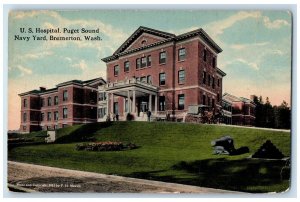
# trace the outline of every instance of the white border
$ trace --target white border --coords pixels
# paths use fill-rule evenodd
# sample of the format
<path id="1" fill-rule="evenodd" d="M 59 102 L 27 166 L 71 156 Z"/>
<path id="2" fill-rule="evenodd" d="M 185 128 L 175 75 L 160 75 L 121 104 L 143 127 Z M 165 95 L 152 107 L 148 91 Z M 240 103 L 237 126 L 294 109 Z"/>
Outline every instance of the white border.
<path id="1" fill-rule="evenodd" d="M 135 198 L 135 200 L 140 200 L 140 198 L 148 198 L 144 201 L 153 200 L 148 197 L 160 198 L 166 201 L 174 201 L 174 197 L 177 200 L 189 198 L 189 200 L 195 200 L 198 198 L 214 198 L 233 197 L 236 199 L 241 197 L 260 198 L 277 198 L 293 198 L 297 197 L 297 171 L 297 162 L 299 162 L 296 155 L 297 151 L 296 145 L 299 138 L 297 138 L 297 116 L 298 111 L 297 102 L 297 78 L 298 74 L 297 69 L 297 45 L 297 14 L 298 2 L 294 0 L 286 0 L 283 5 L 281 0 L 272 1 L 273 4 L 261 4 L 266 2 L 256 1 L 260 5 L 250 4 L 254 2 L 248 0 L 244 1 L 239 5 L 229 5 L 236 2 L 225 2 L 213 0 L 207 1 L 211 5 L 178 5 L 180 4 L 174 5 L 128 5 L 111 5 L 113 4 L 124 3 L 121 1 L 109 0 L 110 4 L 100 5 L 71 5 L 69 4 L 65 5 L 59 4 L 62 0 L 54 0 L 50 3 L 59 3 L 56 5 L 41 4 L 41 1 L 33 0 L 28 3 L 38 3 L 41 5 L 4 5 L 1 9 L 4 25 L 2 30 L 1 28 L 1 44 L 3 48 L 3 54 L 0 59 L 4 62 L 2 74 L 0 82 L 2 91 L 1 92 L 3 100 L 1 99 L 0 103 L 2 112 L 0 117 L 1 123 L 0 131 L 2 131 L 3 138 L 1 142 L 1 148 L 3 148 L 3 154 L 1 157 L 1 162 L 3 166 L 3 175 L 1 174 L 3 181 L 0 185 L 1 193 L 6 197 L 30 198 L 31 197 L 35 198 L 30 200 L 36 200 L 36 198 L 44 197 L 58 198 L 75 197 L 82 201 L 81 197 L 86 197 L 90 198 L 99 197 L 116 201 L 121 198 Z M 179 195 L 155 195 L 133 194 L 56 194 L 38 194 L 36 195 L 12 194 L 6 191 L 7 167 L 6 168 L 7 158 L 6 144 L 7 140 L 6 136 L 7 126 L 7 94 L 8 96 L 7 87 L 7 24 L 8 11 L 11 9 L 90 9 L 100 9 L 139 9 L 137 8 L 145 9 L 201 9 L 205 10 L 212 9 L 224 9 L 237 10 L 244 9 L 251 10 L 255 9 L 272 10 L 290 9 L 293 14 L 293 51 L 292 56 L 293 60 L 292 77 L 292 102 L 293 104 L 292 119 L 292 179 L 291 189 L 288 193 L 274 195 L 270 194 L 232 195 L 187 195 L 183 194 Z M 10 1 L 8 0 L 4 0 L 4 3 L 25 3 L 21 0 Z M 198 3 L 195 1 L 185 0 L 183 3 Z M 158 0 L 152 0 L 151 3 L 163 4 Z M 127 3 L 143 3 L 135 1 L 128 0 Z M 95 1 L 85 0 L 84 3 L 95 3 Z M 75 0 L 74 3 L 82 3 Z M 278 200 L 280 199 L 272 199 L 271 201 Z M 295 5 L 286 5 L 289 3 Z M 223 6 L 219 4 L 223 2 Z M 252 201 L 254 199 L 248 199 Z"/>

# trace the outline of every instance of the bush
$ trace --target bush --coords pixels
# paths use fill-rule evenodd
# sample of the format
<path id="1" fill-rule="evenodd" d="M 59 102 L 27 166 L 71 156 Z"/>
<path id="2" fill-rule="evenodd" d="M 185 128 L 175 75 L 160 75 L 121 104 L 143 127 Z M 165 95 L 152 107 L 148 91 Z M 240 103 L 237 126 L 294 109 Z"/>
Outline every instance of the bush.
<path id="1" fill-rule="evenodd" d="M 76 144 L 75 149 L 78 151 L 84 150 L 89 151 L 118 151 L 126 149 L 134 149 L 138 147 L 135 144 L 131 143 L 125 145 L 121 142 L 113 142 L 107 141 L 109 142 L 100 142 L 88 143 Z"/>

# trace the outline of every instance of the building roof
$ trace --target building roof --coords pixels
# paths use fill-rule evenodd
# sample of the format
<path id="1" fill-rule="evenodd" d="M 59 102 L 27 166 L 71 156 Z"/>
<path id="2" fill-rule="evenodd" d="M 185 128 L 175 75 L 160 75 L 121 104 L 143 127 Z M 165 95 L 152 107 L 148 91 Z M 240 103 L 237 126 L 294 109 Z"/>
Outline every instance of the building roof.
<path id="1" fill-rule="evenodd" d="M 28 91 L 23 93 L 17 94 L 20 96 L 29 95 L 27 94 L 37 95 L 42 91 L 38 90 L 35 89 L 35 90 Z"/>
<path id="2" fill-rule="evenodd" d="M 242 97 L 237 97 L 228 93 L 224 93 L 222 97 L 222 100 L 224 100 L 228 102 L 240 102 L 247 103 L 255 105 L 255 104 L 252 100 Z"/>
<path id="3" fill-rule="evenodd" d="M 27 92 L 21 93 L 20 92 L 19 96 L 32 95 L 40 95 L 45 94 L 59 90 L 58 89 L 58 87 L 60 87 L 72 84 L 76 84 L 82 86 L 91 85 L 92 83 L 102 81 L 104 85 L 107 82 L 101 77 L 97 78 L 84 81 L 80 80 L 72 80 L 57 84 L 55 88 L 48 89 L 42 90 L 32 90 Z"/>
<path id="4" fill-rule="evenodd" d="M 114 55 L 120 53 L 126 49 L 129 45 L 143 33 L 148 33 L 152 35 L 158 36 L 166 39 L 171 38 L 173 38 L 177 36 L 175 35 L 167 32 L 159 31 L 161 30 L 156 30 L 151 28 L 140 26 L 123 44 L 112 54 Z"/>
<path id="5" fill-rule="evenodd" d="M 222 50 L 209 36 L 202 28 L 191 31 L 177 36 L 174 34 L 157 30 L 151 28 L 140 26 L 112 55 L 102 59 L 102 61 L 107 62 L 117 59 L 119 56 L 129 54 L 135 52 L 153 47 L 174 41 L 179 41 L 196 36 L 198 36 L 202 38 L 206 43 L 210 45 L 212 49 L 216 51 L 218 53 L 222 52 Z M 149 33 L 149 34 L 163 38 L 161 41 L 154 43 L 141 47 L 135 49 L 129 50 L 126 51 L 126 47 L 127 48 L 143 33 Z"/>
<path id="6" fill-rule="evenodd" d="M 222 77 L 226 76 L 226 73 L 220 69 L 218 67 L 217 69 L 217 73 L 219 73 Z"/>

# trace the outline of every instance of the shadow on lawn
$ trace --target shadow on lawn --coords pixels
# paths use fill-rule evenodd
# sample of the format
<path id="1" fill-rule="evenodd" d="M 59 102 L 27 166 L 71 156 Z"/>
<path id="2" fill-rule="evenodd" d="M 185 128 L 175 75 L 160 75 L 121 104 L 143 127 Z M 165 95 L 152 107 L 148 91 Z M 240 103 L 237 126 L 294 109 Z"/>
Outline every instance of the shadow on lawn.
<path id="1" fill-rule="evenodd" d="M 220 159 L 209 159 L 190 162 L 183 161 L 175 165 L 170 168 L 176 171 L 183 171 L 189 173 L 186 178 L 184 175 L 176 176 L 162 176 L 164 171 L 134 173 L 130 176 L 133 177 L 157 180 L 199 186 L 238 191 L 253 192 L 257 193 L 268 192 L 279 192 L 287 190 L 289 186 L 290 173 L 289 169 L 282 173 L 282 169 L 285 165 L 285 161 L 281 160 L 267 160 L 253 159 L 227 160 L 222 158 Z M 275 190 L 270 190 L 272 185 L 276 186 Z"/>
<path id="2" fill-rule="evenodd" d="M 62 136 L 57 138 L 56 143 L 63 143 L 78 142 L 91 141 L 95 140 L 93 138 L 95 132 L 112 125 L 112 122 L 105 122 L 101 123 L 95 123 L 87 124 L 83 125 L 74 131 L 73 131 L 68 135 Z"/>

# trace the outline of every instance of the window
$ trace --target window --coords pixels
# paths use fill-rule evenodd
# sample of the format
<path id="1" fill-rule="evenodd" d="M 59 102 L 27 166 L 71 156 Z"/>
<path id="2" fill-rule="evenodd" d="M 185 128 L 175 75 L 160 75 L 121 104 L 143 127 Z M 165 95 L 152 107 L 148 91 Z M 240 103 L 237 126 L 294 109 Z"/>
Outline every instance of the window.
<path id="1" fill-rule="evenodd" d="M 141 82 L 147 83 L 145 82 L 147 82 L 147 78 L 148 77 L 145 76 L 141 77 Z"/>
<path id="2" fill-rule="evenodd" d="M 44 107 L 45 105 L 45 99 L 43 97 L 41 100 L 41 107 Z"/>
<path id="3" fill-rule="evenodd" d="M 65 90 L 63 92 L 63 101 L 67 101 L 68 99 L 68 92 L 69 91 Z"/>
<path id="4" fill-rule="evenodd" d="M 217 82 L 218 88 L 220 85 L 220 79 L 218 79 Z"/>
<path id="5" fill-rule="evenodd" d="M 219 103 L 220 99 L 220 96 L 218 92 L 217 96 L 217 100 Z"/>
<path id="6" fill-rule="evenodd" d="M 26 126 L 23 126 L 23 131 L 26 131 Z"/>
<path id="7" fill-rule="evenodd" d="M 54 130 L 57 130 L 58 129 L 58 125 L 54 125 Z"/>
<path id="8" fill-rule="evenodd" d="M 128 72 L 129 70 L 129 61 L 125 61 L 127 62 L 124 62 L 124 72 Z"/>
<path id="9" fill-rule="evenodd" d="M 183 110 L 184 108 L 184 94 L 179 94 L 178 97 L 178 110 Z"/>
<path id="10" fill-rule="evenodd" d="M 27 114 L 25 113 L 23 113 L 23 122 L 26 122 L 27 120 Z"/>
<path id="11" fill-rule="evenodd" d="M 165 76 L 166 78 L 165 73 L 160 73 L 159 76 L 159 84 L 161 85 L 165 85 Z"/>
<path id="12" fill-rule="evenodd" d="M 54 99 L 54 105 L 58 105 L 58 96 L 55 96 Z"/>
<path id="13" fill-rule="evenodd" d="M 41 121 L 44 121 L 44 115 L 45 117 L 44 113 L 41 113 Z"/>
<path id="14" fill-rule="evenodd" d="M 139 69 L 141 66 L 141 62 L 140 58 L 137 58 L 136 61 L 136 69 Z"/>
<path id="15" fill-rule="evenodd" d="M 215 89 L 215 79 L 216 78 L 212 77 L 212 88 Z"/>
<path id="16" fill-rule="evenodd" d="M 164 51 L 165 52 L 160 52 L 159 55 L 159 64 L 162 64 L 166 63 L 166 52 Z"/>
<path id="17" fill-rule="evenodd" d="M 68 109 L 67 108 L 63 108 L 63 116 L 64 120 L 66 118 L 68 118 Z"/>
<path id="18" fill-rule="evenodd" d="M 52 98 L 50 97 L 48 97 L 48 106 L 51 106 L 52 102 Z"/>
<path id="19" fill-rule="evenodd" d="M 206 84 L 206 72 L 203 72 L 203 78 L 202 76 L 203 82 L 203 84 Z"/>
<path id="20" fill-rule="evenodd" d="M 211 101 L 210 97 L 209 96 L 207 99 L 207 105 L 210 106 L 211 104 L 210 100 Z"/>
<path id="21" fill-rule="evenodd" d="M 152 79 L 151 75 L 148 75 L 147 78 L 147 83 L 152 84 Z"/>
<path id="22" fill-rule="evenodd" d="M 147 57 L 147 66 L 151 66 L 151 55 L 150 55 L 148 56 Z"/>
<path id="23" fill-rule="evenodd" d="M 185 59 L 186 57 L 186 49 L 184 48 L 182 48 L 178 50 L 178 60 L 181 61 Z"/>
<path id="24" fill-rule="evenodd" d="M 24 99 L 23 102 L 23 106 L 26 107 L 27 107 L 27 99 Z"/>
<path id="25" fill-rule="evenodd" d="M 106 93 L 104 92 L 100 92 L 99 95 L 99 101 L 105 101 L 106 99 Z"/>
<path id="26" fill-rule="evenodd" d="M 59 116 L 58 111 L 55 111 L 54 114 L 54 119 L 56 122 L 59 118 Z"/>
<path id="27" fill-rule="evenodd" d="M 141 60 L 141 68 L 143 68 L 147 66 L 147 64 L 146 57 L 142 57 Z"/>
<path id="28" fill-rule="evenodd" d="M 208 73 L 208 86 L 212 85 L 211 84 L 211 77 Z"/>
<path id="29" fill-rule="evenodd" d="M 202 104 L 205 105 L 206 105 L 206 96 L 204 94 L 202 97 Z"/>
<path id="30" fill-rule="evenodd" d="M 103 118 L 106 114 L 106 108 L 98 108 L 98 118 Z"/>
<path id="31" fill-rule="evenodd" d="M 205 48 L 203 51 L 203 60 L 206 61 L 207 59 L 207 50 Z"/>
<path id="32" fill-rule="evenodd" d="M 114 76 L 118 76 L 119 74 L 120 68 L 119 70 L 119 65 L 115 65 L 117 66 L 114 66 Z"/>
<path id="33" fill-rule="evenodd" d="M 47 121 L 51 121 L 51 112 L 48 112 L 47 115 Z"/>
<path id="34" fill-rule="evenodd" d="M 213 56 L 212 63 L 213 68 L 217 67 L 216 66 L 216 58 L 214 57 Z"/>
<path id="35" fill-rule="evenodd" d="M 178 72 L 178 82 L 180 83 L 184 83 L 185 79 L 185 70 L 181 70 L 179 71 Z"/>
<path id="36" fill-rule="evenodd" d="M 212 99 L 212 106 L 214 109 L 215 105 L 215 99 Z"/>
<path id="37" fill-rule="evenodd" d="M 51 130 L 51 126 L 47 126 L 47 130 Z"/>
<path id="38" fill-rule="evenodd" d="M 62 124 L 62 128 L 68 127 L 68 124 Z"/>
<path id="39" fill-rule="evenodd" d="M 165 96 L 159 96 L 159 111 L 165 111 Z"/>

